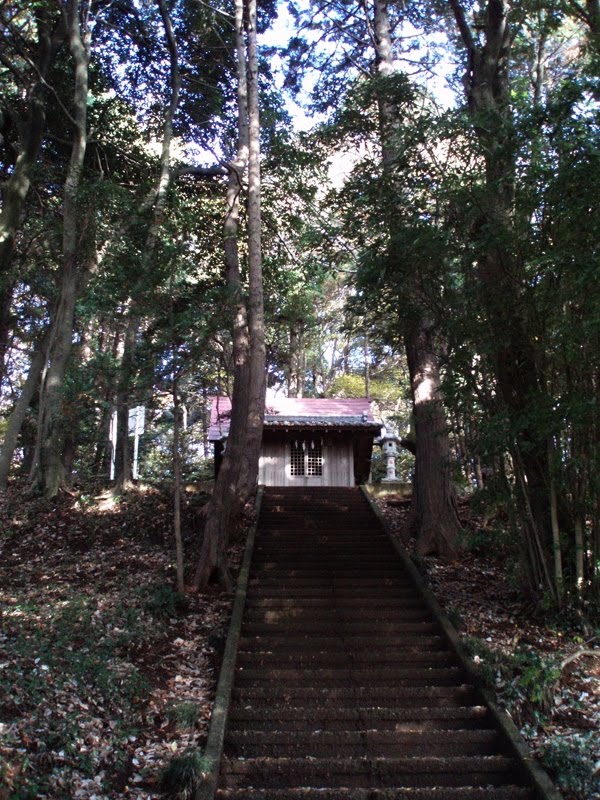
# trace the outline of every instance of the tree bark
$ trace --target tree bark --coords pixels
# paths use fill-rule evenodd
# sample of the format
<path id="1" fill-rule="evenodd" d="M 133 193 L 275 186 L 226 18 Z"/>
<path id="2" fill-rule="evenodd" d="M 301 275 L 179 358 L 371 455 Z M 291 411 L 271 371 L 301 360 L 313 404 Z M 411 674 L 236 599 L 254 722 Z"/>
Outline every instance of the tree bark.
<path id="1" fill-rule="evenodd" d="M 87 10 L 80 11 L 78 0 L 71 0 L 66 9 L 69 48 L 72 56 L 74 69 L 73 116 L 74 126 L 72 148 L 65 183 L 63 201 L 63 224 L 62 271 L 58 302 L 53 321 L 49 353 L 49 364 L 41 394 L 41 424 L 38 433 L 39 443 L 39 462 L 33 487 L 47 498 L 54 497 L 64 484 L 64 472 L 61 459 L 63 435 L 61 420 L 63 384 L 71 349 L 75 306 L 82 279 L 78 249 L 81 244 L 81 228 L 79 216 L 79 192 L 87 143 L 87 115 L 89 48 L 90 35 L 87 20 Z"/>
<path id="2" fill-rule="evenodd" d="M 432 323 L 426 321 L 417 273 L 404 284 L 410 308 L 409 317 L 403 324 L 405 348 L 410 372 L 416 443 L 416 458 L 411 509 L 411 528 L 417 539 L 417 551 L 422 554 L 438 553 L 447 558 L 454 558 L 457 552 L 456 539 L 461 530 L 450 466 L 450 449 L 439 382 L 439 368 L 433 341 Z M 394 127 L 400 111 L 387 99 L 385 87 L 378 94 L 379 118 L 383 170 L 393 188 L 398 190 L 395 169 Z M 394 74 L 391 34 L 387 0 L 375 0 L 373 28 L 378 75 L 385 78 Z M 392 209 L 389 224 L 391 237 L 394 223 Z M 397 258 L 397 254 L 390 253 L 391 260 Z"/>
<path id="3" fill-rule="evenodd" d="M 173 495 L 174 511 L 173 522 L 176 552 L 177 591 L 182 594 L 185 592 L 184 571 L 184 562 L 183 545 L 181 531 L 181 503 L 182 489 L 181 466 L 180 437 L 180 407 L 177 377 L 174 376 L 172 389 L 174 413 L 173 432 L 173 466 L 174 480 Z"/>
<path id="4" fill-rule="evenodd" d="M 171 155 L 174 119 L 179 105 L 181 78 L 179 70 L 177 45 L 168 9 L 165 0 L 157 0 L 157 5 L 163 24 L 169 59 L 169 103 L 165 114 L 158 181 L 138 209 L 139 215 L 152 209 L 151 219 L 147 231 L 140 266 L 140 278 L 131 292 L 131 301 L 127 316 L 125 341 L 117 399 L 117 431 L 116 464 L 114 494 L 120 494 L 132 487 L 131 459 L 128 432 L 129 403 L 135 371 L 135 354 L 137 346 L 137 337 L 141 324 L 141 298 L 147 286 L 148 276 L 157 247 L 159 234 L 163 224 L 171 178 Z"/>
<path id="5" fill-rule="evenodd" d="M 7 340 L 10 323 L 9 317 L 13 290 L 16 278 L 12 270 L 15 237 L 20 225 L 24 205 L 31 183 L 31 172 L 37 160 L 44 135 L 46 116 L 45 110 L 44 83 L 54 56 L 64 40 L 64 30 L 61 22 L 53 33 L 48 11 L 41 4 L 36 11 L 36 25 L 38 37 L 37 47 L 32 59 L 34 77 L 27 91 L 28 106 L 27 115 L 21 127 L 20 151 L 11 174 L 2 186 L 2 205 L 0 212 L 0 382 L 4 375 Z"/>
<path id="6" fill-rule="evenodd" d="M 437 360 L 432 341 L 432 329 L 420 320 L 405 336 L 406 349 L 414 407 L 414 416 L 416 447 L 415 477 L 413 483 L 413 495 L 409 525 L 412 533 L 416 536 L 416 552 L 421 555 L 438 554 L 451 560 L 457 553 L 456 538 L 461 529 L 452 477 L 447 426 L 443 407 L 440 397 L 440 386 Z"/>
<path id="7" fill-rule="evenodd" d="M 213 579 L 227 586 L 231 584 L 227 564 L 227 549 L 230 533 L 237 525 L 247 498 L 256 485 L 264 415 L 265 389 L 265 353 L 260 220 L 260 194 L 258 88 L 258 71 L 256 41 L 256 6 L 254 0 L 250 0 L 247 9 L 247 52 L 244 39 L 244 0 L 236 0 L 236 46 L 238 77 L 238 164 L 242 163 L 248 153 L 248 252 L 249 298 L 247 314 L 241 303 L 236 306 L 234 325 L 234 383 L 230 429 L 224 456 L 208 511 L 201 552 L 192 588 L 196 590 L 203 588 Z M 238 211 L 228 194 L 229 211 L 225 223 L 225 241 L 237 246 L 226 249 L 226 264 L 229 284 L 236 295 L 241 296 L 239 278 L 239 259 L 237 247 Z"/>
<path id="8" fill-rule="evenodd" d="M 260 126 L 259 103 L 257 32 L 257 0 L 248 0 L 247 7 L 248 65 L 247 63 L 249 139 L 248 186 L 248 250 L 249 306 L 248 311 L 250 346 L 249 403 L 247 414 L 246 443 L 242 465 L 241 488 L 246 498 L 256 489 L 264 421 L 266 382 L 266 357 L 261 232 Z"/>
<path id="9" fill-rule="evenodd" d="M 46 354 L 49 338 L 49 331 L 45 332 L 34 351 L 27 376 L 20 395 L 9 418 L 0 455 L 0 492 L 6 489 L 9 472 L 21 429 L 31 402 L 38 386 L 46 358 Z"/>
<path id="10" fill-rule="evenodd" d="M 245 42 L 244 37 L 244 11 L 243 0 L 235 0 L 235 25 L 238 114 L 238 138 L 236 159 L 230 166 L 227 193 L 227 211 L 224 222 L 224 247 L 226 279 L 233 305 L 233 375 L 232 408 L 228 440 L 207 512 L 201 551 L 192 586 L 193 590 L 205 588 L 212 579 L 227 587 L 231 584 L 227 561 L 227 549 L 230 533 L 237 526 L 245 500 L 239 490 L 239 482 L 243 454 L 246 441 L 246 413 L 248 406 L 249 378 L 249 328 L 241 278 L 238 241 L 239 233 L 240 197 L 248 161 L 249 140 Z"/>
<path id="11" fill-rule="evenodd" d="M 526 534 L 530 540 L 529 553 L 545 560 L 543 566 L 530 561 L 530 569 L 540 576 L 552 576 L 552 533 L 546 436 L 539 434 L 529 420 L 537 398 L 542 398 L 541 383 L 534 345 L 527 329 L 526 316 L 521 290 L 522 265 L 516 255 L 517 235 L 514 225 L 515 151 L 512 114 L 510 108 L 509 58 L 512 41 L 508 16 L 509 6 L 505 0 L 488 0 L 485 6 L 483 44 L 479 45 L 473 35 L 460 0 L 449 0 L 467 56 L 467 69 L 464 81 L 467 102 L 485 165 L 485 187 L 479 224 L 475 234 L 481 236 L 483 251 L 477 267 L 477 277 L 490 330 L 498 387 L 514 429 L 514 454 L 524 474 L 520 486 Z M 556 598 L 556 585 L 544 577 L 542 586 Z"/>

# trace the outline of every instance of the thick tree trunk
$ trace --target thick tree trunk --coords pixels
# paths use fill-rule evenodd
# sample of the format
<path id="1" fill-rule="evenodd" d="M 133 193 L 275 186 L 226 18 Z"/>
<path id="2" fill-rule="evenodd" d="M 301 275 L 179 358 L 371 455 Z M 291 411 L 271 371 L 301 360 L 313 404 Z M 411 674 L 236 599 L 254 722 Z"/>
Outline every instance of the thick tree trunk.
<path id="1" fill-rule="evenodd" d="M 508 3 L 504 0 L 488 0 L 482 18 L 484 25 L 483 44 L 479 44 L 473 35 L 460 0 L 449 0 L 466 51 L 468 64 L 465 79 L 466 97 L 485 164 L 485 193 L 482 198 L 480 225 L 483 253 L 479 260 L 477 275 L 483 304 L 489 325 L 499 392 L 510 417 L 514 435 L 514 455 L 522 476 L 519 485 L 525 529 L 528 540 L 529 566 L 533 578 L 557 600 L 558 596 L 550 565 L 553 559 L 550 489 L 547 454 L 547 437 L 538 432 L 530 421 L 537 399 L 542 397 L 540 376 L 533 343 L 527 329 L 524 301 L 521 295 L 522 266 L 515 254 L 518 242 L 513 219 L 514 209 L 515 165 L 513 123 L 510 106 L 509 57 L 512 42 Z"/>
<path id="2" fill-rule="evenodd" d="M 34 78 L 27 92 L 28 108 L 27 117 L 23 120 L 19 154 L 13 169 L 2 187 L 2 202 L 0 212 L 0 382 L 3 378 L 10 321 L 9 317 L 15 278 L 12 267 L 15 237 L 20 225 L 25 202 L 30 186 L 32 169 L 37 161 L 44 134 L 46 117 L 45 110 L 44 87 L 46 77 L 54 56 L 64 40 L 63 26 L 59 22 L 59 28 L 53 33 L 48 11 L 41 4 L 36 13 L 36 25 L 38 36 L 38 44 L 33 58 L 32 71 Z"/>
<path id="3" fill-rule="evenodd" d="M 454 558 L 457 553 L 456 539 L 462 528 L 458 516 L 450 462 L 448 434 L 444 411 L 440 396 L 440 386 L 437 359 L 433 345 L 431 328 L 421 322 L 407 332 L 405 338 L 413 401 L 416 445 L 416 460 L 410 523 L 411 532 L 416 536 L 416 550 L 419 555 L 438 554 L 446 558 Z"/>
<path id="4" fill-rule="evenodd" d="M 258 86 L 258 68 L 256 42 L 256 3 L 250 0 L 247 9 L 247 58 L 244 43 L 244 6 L 242 0 L 236 0 L 236 41 L 238 72 L 238 129 L 239 144 L 238 157 L 246 152 L 247 145 L 249 172 L 248 183 L 248 257 L 249 293 L 247 334 L 240 328 L 243 318 L 241 305 L 237 307 L 234 329 L 234 354 L 237 369 L 232 400 L 232 415 L 227 445 L 208 512 L 200 558 L 193 584 L 195 590 L 202 588 L 213 578 L 228 586 L 230 580 L 227 565 L 227 547 L 230 533 L 237 524 L 247 498 L 256 486 L 264 416 L 265 390 L 265 353 L 261 245 L 259 143 Z M 234 252 L 226 251 L 228 275 L 236 290 L 239 277 L 237 246 Z M 237 231 L 237 208 L 233 216 L 231 203 L 225 233 Z"/>
<path id="5" fill-rule="evenodd" d="M 231 531 L 237 527 L 246 499 L 240 489 L 240 478 L 243 456 L 246 445 L 246 421 L 249 398 L 249 372 L 250 366 L 248 321 L 241 280 L 238 243 L 239 229 L 240 195 L 243 187 L 243 177 L 247 167 L 249 146 L 248 107 L 243 0 L 236 0 L 235 11 L 238 118 L 238 142 L 236 159 L 230 167 L 227 194 L 227 212 L 224 222 L 224 243 L 226 278 L 233 301 L 233 353 L 234 369 L 232 399 L 232 413 L 227 444 L 207 512 L 201 551 L 192 587 L 195 591 L 205 587 L 212 579 L 228 587 L 231 582 L 227 561 L 227 549 Z"/>
<path id="6" fill-rule="evenodd" d="M 19 435 L 29 407 L 40 381 L 40 377 L 44 366 L 49 337 L 48 331 L 42 338 L 39 344 L 34 351 L 27 376 L 20 395 L 9 418 L 0 455 L 0 491 L 5 490 L 14 452 L 17 445 Z"/>
<path id="7" fill-rule="evenodd" d="M 48 498 L 56 496 L 64 482 L 64 472 L 61 459 L 63 436 L 61 420 L 63 385 L 71 348 L 75 306 L 82 279 L 79 273 L 78 248 L 80 244 L 79 191 L 87 143 L 87 120 L 89 41 L 90 36 L 84 11 L 81 17 L 78 0 L 71 0 L 67 8 L 69 48 L 73 59 L 74 72 L 73 117 L 75 127 L 71 153 L 66 176 L 63 201 L 63 265 L 57 310 L 54 317 L 49 352 L 49 365 L 42 390 L 41 405 L 42 410 L 41 425 L 38 434 L 40 442 L 35 488 Z"/>
<path id="8" fill-rule="evenodd" d="M 411 511 L 411 528 L 417 539 L 417 549 L 422 554 L 436 553 L 452 559 L 456 554 L 456 538 L 462 528 L 457 513 L 455 494 L 450 465 L 450 449 L 443 404 L 439 387 L 439 373 L 437 355 L 434 348 L 432 326 L 426 321 L 418 276 L 414 273 L 412 282 L 408 277 L 404 287 L 410 316 L 404 323 L 404 340 L 411 379 L 416 442 L 416 460 Z M 393 187 L 398 183 L 394 176 L 396 155 L 394 143 L 394 129 L 400 111 L 386 98 L 385 85 L 378 98 L 383 170 Z M 394 73 L 391 35 L 387 0 L 375 0 L 373 26 L 378 74 L 385 78 Z M 390 235 L 393 235 L 393 208 L 389 216 Z M 398 254 L 390 254 L 393 260 Z"/>

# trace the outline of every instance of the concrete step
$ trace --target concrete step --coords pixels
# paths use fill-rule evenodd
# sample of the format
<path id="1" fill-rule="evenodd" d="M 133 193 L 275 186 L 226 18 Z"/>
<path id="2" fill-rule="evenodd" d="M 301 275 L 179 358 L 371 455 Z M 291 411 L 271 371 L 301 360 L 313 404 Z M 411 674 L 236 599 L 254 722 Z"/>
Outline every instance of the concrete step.
<path id="1" fill-rule="evenodd" d="M 242 759 L 223 759 L 223 788 L 235 788 L 243 786 L 266 788 L 283 788 L 299 786 L 314 786 L 370 788 L 403 787 L 445 787 L 496 786 L 508 783 L 522 785 L 521 766 L 517 759 L 499 755 L 487 756 L 374 758 L 279 758 L 265 757 Z"/>
<path id="2" fill-rule="evenodd" d="M 457 667 L 443 667 L 427 666 L 420 663 L 411 667 L 390 666 L 376 668 L 318 668 L 304 667 L 296 669 L 277 669 L 261 666 L 255 668 L 239 667 L 236 673 L 236 685 L 241 688 L 252 686 L 258 687 L 265 684 L 271 684 L 287 688 L 307 687 L 324 688 L 352 686 L 392 687 L 419 686 L 451 686 L 464 680 L 465 676 L 464 669 Z"/>
<path id="3" fill-rule="evenodd" d="M 387 609 L 394 611 L 409 608 L 429 608 L 421 598 L 414 596 L 414 592 L 407 592 L 407 596 L 403 598 L 383 598 L 373 597 L 369 598 L 348 596 L 336 599 L 336 606 L 345 610 L 358 609 Z M 260 608 L 269 609 L 284 609 L 288 608 L 315 609 L 324 608 L 329 610 L 332 604 L 331 597 L 283 598 L 255 597 L 256 593 L 246 599 L 246 609 L 251 610 Z"/>
<path id="4" fill-rule="evenodd" d="M 411 787 L 403 787 L 382 789 L 337 787 L 333 789 L 317 787 L 289 787 L 282 789 L 263 789 L 251 788 L 219 790 L 216 796 L 219 800 L 535 800 L 536 794 L 531 788 L 509 784 L 505 786 L 430 787 L 425 788 Z"/>
<path id="5" fill-rule="evenodd" d="M 242 731 L 232 731 L 227 736 L 225 746 L 228 757 L 249 758 L 269 756 L 273 757 L 360 758 L 402 757 L 408 752 L 418 752 L 420 757 L 429 756 L 438 757 L 497 754 L 503 752 L 503 744 L 498 732 L 492 729 L 405 732 L 373 730 L 353 731 L 260 731 L 250 729 Z"/>
<path id="6" fill-rule="evenodd" d="M 405 707 L 380 705 L 372 706 L 357 704 L 346 706 L 309 707 L 288 705 L 282 706 L 259 707 L 238 705 L 232 708 L 229 718 L 229 730 L 294 731 L 339 731 L 376 729 L 383 731 L 404 732 L 462 730 L 486 727 L 491 723 L 488 709 L 480 705 L 438 705 L 439 698 L 431 698 L 436 705 Z"/>
<path id="7" fill-rule="evenodd" d="M 414 649 L 421 650 L 447 649 L 447 643 L 441 635 L 422 635 L 420 631 L 414 632 L 404 632 L 399 636 L 388 636 L 383 640 L 379 636 L 367 634 L 334 637 L 328 636 L 301 636 L 287 637 L 280 635 L 242 635 L 239 644 L 240 650 L 266 649 L 270 651 L 282 653 L 306 653 L 312 650 L 329 650 L 351 654 L 375 650 L 395 652 L 409 652 Z"/>
<path id="8" fill-rule="evenodd" d="M 316 586 L 314 581 L 294 582 L 293 586 L 285 584 L 281 581 L 270 579 L 261 582 L 257 580 L 251 581 L 248 590 L 248 598 L 251 602 L 256 599 L 289 600 L 300 598 L 311 600 L 341 599 L 386 600 L 402 599 L 408 597 L 414 597 L 414 590 L 408 582 L 393 581 L 354 581 L 344 582 L 331 580 L 331 582 L 321 581 Z"/>
<path id="9" fill-rule="evenodd" d="M 394 609 L 374 605 L 370 607 L 358 608 L 354 607 L 346 608 L 337 604 L 334 606 L 317 608 L 313 607 L 309 608 L 257 609 L 249 607 L 246 612 L 245 619 L 249 622 L 265 623 L 305 621 L 335 624 L 338 620 L 358 622 L 372 620 L 377 620 L 385 622 L 426 622 L 432 620 L 432 614 L 426 607 L 416 608 L 407 608 L 400 605 Z"/>
<path id="10" fill-rule="evenodd" d="M 467 682 L 467 674 L 400 558 L 361 494 L 355 489 L 311 489 L 268 489 L 264 496 L 246 602 L 217 796 L 221 800 L 539 800 L 520 760 L 485 704 L 478 689 Z"/>
<path id="11" fill-rule="evenodd" d="M 314 708 L 326 703 L 330 709 L 336 706 L 347 707 L 353 704 L 360 706 L 376 705 L 400 708 L 428 707 L 434 702 L 443 707 L 479 705 L 479 695 L 475 688 L 467 684 L 458 686 L 377 686 L 370 684 L 366 686 L 323 687 L 298 687 L 277 685 L 263 686 L 235 686 L 233 692 L 234 700 L 242 705 L 260 707 L 268 704 L 276 714 L 275 707 L 283 705 L 303 706 Z"/>
<path id="12" fill-rule="evenodd" d="M 404 622 L 400 620 L 392 622 L 378 620 L 362 621 L 340 620 L 333 622 L 324 622 L 305 620 L 284 620 L 261 623 L 249 621 L 243 625 L 242 636 L 275 635 L 279 634 L 285 637 L 310 634 L 311 636 L 330 635 L 334 638 L 358 634 L 368 634 L 372 636 L 384 637 L 388 635 L 414 634 L 431 635 L 439 632 L 439 625 L 435 622 Z"/>
<path id="13" fill-rule="evenodd" d="M 417 647 L 403 651 L 385 650 L 366 650 L 352 653 L 342 652 L 332 648 L 328 650 L 314 650 L 307 652 L 280 652 L 268 650 L 242 650 L 238 652 L 237 661 L 238 667 L 282 668 L 349 667 L 367 668 L 414 665 L 433 666 L 453 666 L 458 664 L 458 659 L 451 651 L 417 649 Z"/>

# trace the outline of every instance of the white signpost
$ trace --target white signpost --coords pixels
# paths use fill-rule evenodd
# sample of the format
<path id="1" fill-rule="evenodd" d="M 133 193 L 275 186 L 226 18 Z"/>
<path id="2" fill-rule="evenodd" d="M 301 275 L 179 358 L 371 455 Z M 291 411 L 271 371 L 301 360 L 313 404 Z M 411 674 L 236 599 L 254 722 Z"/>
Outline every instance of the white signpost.
<path id="1" fill-rule="evenodd" d="M 129 410 L 128 415 L 128 435 L 134 437 L 134 449 L 132 471 L 133 480 L 137 480 L 139 476 L 138 464 L 139 448 L 139 436 L 144 433 L 145 423 L 145 406 L 138 406 Z M 115 475 L 115 468 L 117 437 L 117 410 L 115 409 L 112 414 L 110 426 L 111 457 L 110 472 L 110 479 L 114 481 Z"/>
<path id="2" fill-rule="evenodd" d="M 139 478 L 138 462 L 139 448 L 139 437 L 144 432 L 145 420 L 145 406 L 138 406 L 129 410 L 128 425 L 128 430 L 129 436 L 134 436 L 134 448 L 132 472 L 132 476 L 135 481 Z"/>

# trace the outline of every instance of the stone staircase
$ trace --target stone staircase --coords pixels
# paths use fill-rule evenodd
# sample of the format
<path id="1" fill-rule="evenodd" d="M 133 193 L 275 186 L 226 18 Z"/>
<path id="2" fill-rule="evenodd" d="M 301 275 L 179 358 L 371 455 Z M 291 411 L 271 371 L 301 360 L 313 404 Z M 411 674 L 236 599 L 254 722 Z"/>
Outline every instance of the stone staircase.
<path id="1" fill-rule="evenodd" d="M 235 678 L 217 793 L 219 800 L 492 800 L 533 800 L 544 796 L 536 788 L 509 738 L 503 733 L 468 677 L 390 540 L 359 489 L 266 489 L 261 509 L 238 652 Z"/>

